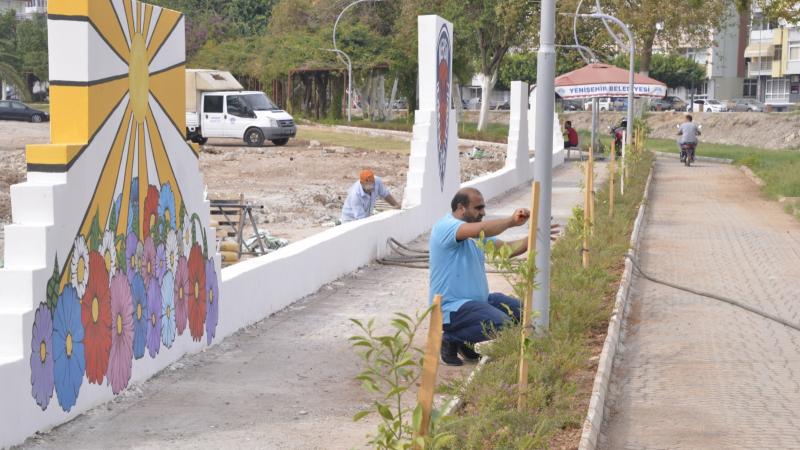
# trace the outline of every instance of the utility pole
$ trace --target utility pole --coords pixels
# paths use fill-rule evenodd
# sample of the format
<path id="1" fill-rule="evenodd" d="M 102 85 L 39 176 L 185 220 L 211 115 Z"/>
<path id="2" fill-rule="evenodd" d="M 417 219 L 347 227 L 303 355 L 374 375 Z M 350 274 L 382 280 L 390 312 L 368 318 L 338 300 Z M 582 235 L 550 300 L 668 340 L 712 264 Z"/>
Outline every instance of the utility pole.
<path id="1" fill-rule="evenodd" d="M 533 310 L 538 313 L 533 323 L 535 331 L 540 334 L 549 330 L 550 291 L 550 262 L 551 250 L 550 233 L 552 198 L 553 119 L 554 115 L 555 77 L 555 64 L 556 60 L 555 45 L 555 0 L 541 0 L 540 44 L 537 59 L 537 82 L 535 128 L 535 153 L 534 180 L 540 183 L 541 193 L 536 236 L 536 270 L 535 283 L 538 287 L 533 293 Z"/>

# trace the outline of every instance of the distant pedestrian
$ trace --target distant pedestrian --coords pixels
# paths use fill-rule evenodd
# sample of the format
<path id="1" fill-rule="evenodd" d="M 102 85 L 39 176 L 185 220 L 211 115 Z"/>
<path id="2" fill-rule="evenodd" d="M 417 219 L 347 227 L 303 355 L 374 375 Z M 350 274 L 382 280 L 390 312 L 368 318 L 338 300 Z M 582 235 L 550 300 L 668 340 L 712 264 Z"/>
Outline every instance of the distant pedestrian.
<path id="1" fill-rule="evenodd" d="M 573 128 L 571 121 L 565 121 L 564 132 L 566 134 L 566 138 L 564 141 L 564 148 L 575 148 L 579 146 L 579 139 L 577 131 Z"/>
<path id="2" fill-rule="evenodd" d="M 389 204 L 395 208 L 400 208 L 400 204 L 393 197 L 383 183 L 380 177 L 375 176 L 373 171 L 368 169 L 363 169 L 360 174 L 359 180 L 352 185 L 349 190 L 342 209 L 341 222 L 348 222 L 369 217 L 373 211 L 378 198 L 386 200 Z"/>

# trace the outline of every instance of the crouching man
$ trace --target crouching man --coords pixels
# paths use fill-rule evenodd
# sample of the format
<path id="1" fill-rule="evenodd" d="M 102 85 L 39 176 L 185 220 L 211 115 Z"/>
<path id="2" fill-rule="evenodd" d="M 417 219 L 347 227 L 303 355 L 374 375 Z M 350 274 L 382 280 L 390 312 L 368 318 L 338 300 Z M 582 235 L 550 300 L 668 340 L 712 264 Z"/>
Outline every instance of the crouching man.
<path id="1" fill-rule="evenodd" d="M 452 212 L 441 219 L 433 226 L 430 238 L 430 302 L 436 294 L 442 294 L 443 338 L 441 350 L 442 361 L 448 365 L 463 365 L 460 355 L 467 360 L 477 360 L 480 356 L 470 348 L 473 344 L 487 340 L 484 329 L 501 328 L 512 319 L 520 320 L 520 301 L 500 293 L 489 293 L 488 283 L 484 267 L 484 254 L 473 239 L 479 239 L 482 231 L 486 240 L 493 240 L 497 247 L 506 244 L 495 237 L 509 228 L 524 225 L 530 216 L 529 209 L 518 209 L 509 217 L 484 221 L 485 203 L 482 194 L 474 188 L 463 188 L 457 192 L 451 202 Z M 527 238 L 506 243 L 513 249 L 512 257 L 527 252 Z"/>

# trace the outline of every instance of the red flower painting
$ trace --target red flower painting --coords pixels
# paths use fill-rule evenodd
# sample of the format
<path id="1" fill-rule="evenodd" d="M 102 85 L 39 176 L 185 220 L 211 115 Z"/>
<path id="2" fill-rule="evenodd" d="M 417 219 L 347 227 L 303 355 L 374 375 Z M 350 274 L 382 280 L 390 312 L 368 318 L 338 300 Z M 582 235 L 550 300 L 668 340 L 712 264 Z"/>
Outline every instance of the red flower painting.
<path id="1" fill-rule="evenodd" d="M 189 305 L 189 325 L 191 337 L 195 341 L 200 341 L 203 335 L 204 326 L 206 315 L 206 295 L 205 272 L 205 262 L 199 244 L 194 244 L 191 249 L 188 262 Z"/>
<path id="2" fill-rule="evenodd" d="M 81 316 L 85 334 L 84 338 L 86 375 L 90 383 L 101 384 L 107 371 L 111 344 L 111 299 L 109 285 L 109 277 L 104 258 L 101 254 L 92 250 L 89 254 L 89 276 L 87 286 L 81 301 Z"/>

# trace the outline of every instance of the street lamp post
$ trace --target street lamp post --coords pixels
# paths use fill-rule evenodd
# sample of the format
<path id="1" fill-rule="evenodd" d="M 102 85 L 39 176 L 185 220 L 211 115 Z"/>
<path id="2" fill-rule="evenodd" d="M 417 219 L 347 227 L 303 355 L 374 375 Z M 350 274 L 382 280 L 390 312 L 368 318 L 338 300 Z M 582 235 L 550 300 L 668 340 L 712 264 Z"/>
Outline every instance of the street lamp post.
<path id="1" fill-rule="evenodd" d="M 381 0 L 356 0 L 345 7 L 338 15 L 333 28 L 333 51 L 341 58 L 343 55 L 346 59 L 346 63 L 348 67 L 348 106 L 347 110 L 349 123 L 351 120 L 352 94 L 352 65 L 349 56 L 344 52 L 338 49 L 336 39 L 336 30 L 339 22 L 343 14 L 351 7 L 357 4 L 368 1 L 383 1 Z"/>
<path id="2" fill-rule="evenodd" d="M 627 142 L 632 138 L 633 114 L 634 78 L 635 66 L 634 67 L 635 47 L 635 43 L 631 31 L 622 21 L 615 17 L 607 14 L 599 13 L 594 13 L 590 14 L 577 14 L 578 17 L 583 17 L 599 19 L 604 21 L 608 20 L 613 22 L 620 26 L 627 35 L 629 43 L 628 47 L 629 51 L 629 86 L 627 112 L 627 124 L 626 128 Z M 623 146 L 622 161 L 623 173 L 624 173 L 626 154 L 626 150 Z"/>

